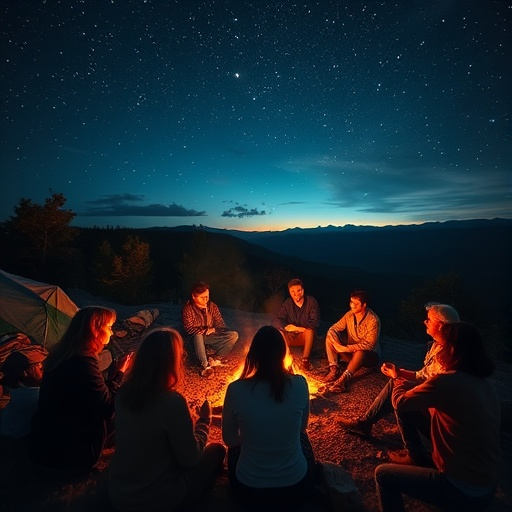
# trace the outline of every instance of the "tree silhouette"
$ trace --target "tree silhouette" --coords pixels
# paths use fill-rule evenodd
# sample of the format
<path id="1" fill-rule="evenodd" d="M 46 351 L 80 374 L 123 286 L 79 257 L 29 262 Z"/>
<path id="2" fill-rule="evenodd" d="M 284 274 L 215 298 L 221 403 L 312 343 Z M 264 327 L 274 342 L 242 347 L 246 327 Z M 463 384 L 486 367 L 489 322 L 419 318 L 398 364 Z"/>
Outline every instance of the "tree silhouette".
<path id="1" fill-rule="evenodd" d="M 138 236 L 128 236 L 124 244 L 121 254 L 117 255 L 107 240 L 100 246 L 95 266 L 98 283 L 103 291 L 124 303 L 139 303 L 150 298 L 148 290 L 151 279 L 152 262 L 150 258 L 150 248 L 149 244 L 140 240 Z"/>
<path id="2" fill-rule="evenodd" d="M 70 226 L 71 222 L 76 215 L 73 211 L 63 209 L 67 199 L 60 193 L 54 193 L 46 199 L 44 205 L 38 204 L 29 199 L 21 198 L 18 204 L 14 208 L 14 216 L 11 217 L 10 222 L 12 229 L 23 237 L 28 244 L 28 254 L 32 253 L 36 259 L 39 273 L 43 273 L 49 253 L 61 248 L 76 237 L 78 233 L 77 229 Z"/>

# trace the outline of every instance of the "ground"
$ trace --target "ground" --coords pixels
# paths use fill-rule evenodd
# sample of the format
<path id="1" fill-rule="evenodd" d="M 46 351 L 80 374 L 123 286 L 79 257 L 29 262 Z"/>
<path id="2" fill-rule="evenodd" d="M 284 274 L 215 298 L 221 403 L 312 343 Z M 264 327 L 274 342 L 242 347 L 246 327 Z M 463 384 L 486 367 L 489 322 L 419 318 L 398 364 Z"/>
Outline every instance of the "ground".
<path id="1" fill-rule="evenodd" d="M 368 407 L 387 379 L 379 372 L 362 373 L 354 378 L 348 393 L 323 396 L 314 393 L 327 366 L 323 346 L 319 344 L 312 360 L 312 371 L 307 375 L 312 393 L 310 426 L 308 432 L 318 461 L 335 463 L 350 473 L 359 491 L 364 512 L 378 511 L 373 474 L 376 465 L 388 461 L 387 450 L 401 448 L 400 438 L 392 414 L 374 426 L 372 438 L 362 438 L 341 430 L 335 422 L 338 417 L 356 417 Z M 26 444 L 0 439 L 0 503 L 3 512 L 84 512 L 93 510 L 97 512 L 113 512 L 108 502 L 106 480 L 108 465 L 114 449 L 105 450 L 98 471 L 80 481 L 66 484 L 48 481 L 32 469 L 26 455 Z M 240 339 L 224 366 L 216 367 L 214 378 L 206 379 L 200 377 L 192 354 L 188 359 L 185 395 L 192 409 L 206 398 L 210 400 L 214 412 L 210 437 L 212 441 L 221 441 L 220 414 L 226 385 L 234 378 L 239 370 L 250 341 L 257 329 L 270 321 L 269 316 L 231 310 L 222 310 L 226 323 L 240 333 Z M 495 378 L 500 397 L 507 408 L 501 438 L 504 455 L 499 490 L 490 512 L 509 512 L 512 506 L 512 427 L 509 408 L 512 383 L 512 364 L 499 362 Z M 154 323 L 179 327 L 181 306 L 173 304 L 152 304 L 134 307 L 126 307 L 104 301 L 79 290 L 68 290 L 69 294 L 79 307 L 99 303 L 114 306 L 120 320 L 128 318 L 142 309 L 153 310 L 158 308 L 159 316 Z M 382 337 L 382 359 L 393 361 L 401 367 L 414 369 L 420 367 L 426 348 L 420 344 Z M 232 498 L 225 471 L 211 491 L 195 508 L 195 512 L 234 512 L 238 510 Z M 407 510 L 411 512 L 428 512 L 437 510 L 418 501 L 407 501 Z M 306 504 L 300 509 L 305 512 L 325 512 L 330 509 L 327 503 L 318 502 Z M 116 338 L 113 342 L 113 353 L 124 351 L 134 344 L 133 340 Z M 300 349 L 293 349 L 296 356 L 300 358 Z"/>

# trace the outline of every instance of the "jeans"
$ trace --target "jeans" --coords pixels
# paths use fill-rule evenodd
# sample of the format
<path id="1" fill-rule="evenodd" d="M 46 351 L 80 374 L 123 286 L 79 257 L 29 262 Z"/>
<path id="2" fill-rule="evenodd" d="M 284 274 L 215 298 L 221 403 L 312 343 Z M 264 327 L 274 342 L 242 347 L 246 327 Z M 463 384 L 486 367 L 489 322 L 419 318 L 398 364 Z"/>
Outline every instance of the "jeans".
<path id="1" fill-rule="evenodd" d="M 422 436 L 426 439 L 430 441 L 430 428 L 431 424 L 429 411 L 421 411 L 399 412 L 395 410 L 395 414 L 397 423 L 404 446 L 413 460 L 420 465 L 432 465 L 430 457 L 427 453 L 424 444 L 422 440 Z"/>
<path id="2" fill-rule="evenodd" d="M 361 420 L 368 424 L 373 425 L 382 418 L 393 411 L 391 400 L 391 397 L 393 389 L 393 381 L 391 378 L 380 392 L 371 405 L 367 410 Z"/>
<path id="3" fill-rule="evenodd" d="M 375 480 L 380 512 L 401 512 L 405 510 L 402 494 L 436 506 L 447 512 L 479 512 L 485 510 L 491 503 L 495 493 L 495 488 L 481 496 L 473 497 L 467 496 L 449 481 L 445 475 L 436 469 L 394 464 L 381 464 L 375 470 Z"/>
<path id="4" fill-rule="evenodd" d="M 220 331 L 209 335 L 196 334 L 191 337 L 194 347 L 195 353 L 201 365 L 204 366 L 208 364 L 206 349 L 207 345 L 217 356 L 222 357 L 229 353 L 238 339 L 238 333 L 235 331 Z"/>

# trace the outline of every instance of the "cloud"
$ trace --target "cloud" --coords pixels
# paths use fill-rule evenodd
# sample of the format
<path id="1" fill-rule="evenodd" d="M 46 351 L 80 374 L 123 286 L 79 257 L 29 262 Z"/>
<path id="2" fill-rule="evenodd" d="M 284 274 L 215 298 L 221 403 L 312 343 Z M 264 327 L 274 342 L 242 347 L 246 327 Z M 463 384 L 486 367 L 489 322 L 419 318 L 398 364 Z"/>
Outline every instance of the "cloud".
<path id="1" fill-rule="evenodd" d="M 317 189 L 323 189 L 327 198 L 324 204 L 333 207 L 377 215 L 382 214 L 396 214 L 407 215 L 409 219 L 440 218 L 457 218 L 463 215 L 473 217 L 477 211 L 484 215 L 493 210 L 496 214 L 508 217 L 506 213 L 511 207 L 510 197 L 506 197 L 505 190 L 510 190 L 508 172 L 494 169 L 469 170 L 464 168 L 442 167 L 430 165 L 420 165 L 409 159 L 394 160 L 377 159 L 373 161 L 365 160 L 338 160 L 325 157 L 316 159 L 298 160 L 288 163 L 288 171 L 307 173 L 313 179 Z"/>
<path id="2" fill-rule="evenodd" d="M 264 210 L 259 211 L 255 208 L 248 209 L 244 206 L 239 205 L 224 211 L 221 215 L 222 217 L 237 218 L 252 217 L 257 216 L 266 215 L 266 211 Z"/>
<path id="3" fill-rule="evenodd" d="M 117 194 L 115 195 L 105 195 L 98 199 L 93 201 L 88 201 L 88 203 L 94 205 L 79 214 L 85 216 L 110 216 L 114 217 L 121 216 L 152 217 L 189 217 L 206 216 L 206 212 L 186 208 L 173 202 L 169 204 L 133 204 L 136 203 L 143 203 L 145 199 L 143 195 L 125 194 Z"/>

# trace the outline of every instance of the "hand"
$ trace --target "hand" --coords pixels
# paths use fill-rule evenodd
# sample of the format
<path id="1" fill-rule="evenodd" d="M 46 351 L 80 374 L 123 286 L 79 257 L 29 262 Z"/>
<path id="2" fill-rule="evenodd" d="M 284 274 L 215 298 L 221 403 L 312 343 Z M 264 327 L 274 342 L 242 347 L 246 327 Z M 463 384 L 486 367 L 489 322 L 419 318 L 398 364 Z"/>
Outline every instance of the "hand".
<path id="1" fill-rule="evenodd" d="M 133 360 L 134 354 L 134 352 L 130 352 L 125 356 L 123 356 L 124 358 L 120 363 L 117 371 L 126 372 L 127 370 L 131 365 Z"/>
<path id="2" fill-rule="evenodd" d="M 387 362 L 386 362 L 382 364 L 381 368 L 381 372 L 385 375 L 393 379 L 397 378 L 397 371 L 396 367 L 393 363 Z"/>
<path id="3" fill-rule="evenodd" d="M 205 419 L 209 421 L 211 420 L 211 408 L 210 404 L 208 400 L 204 400 L 203 404 L 201 406 L 198 411 L 199 418 L 201 419 Z"/>

